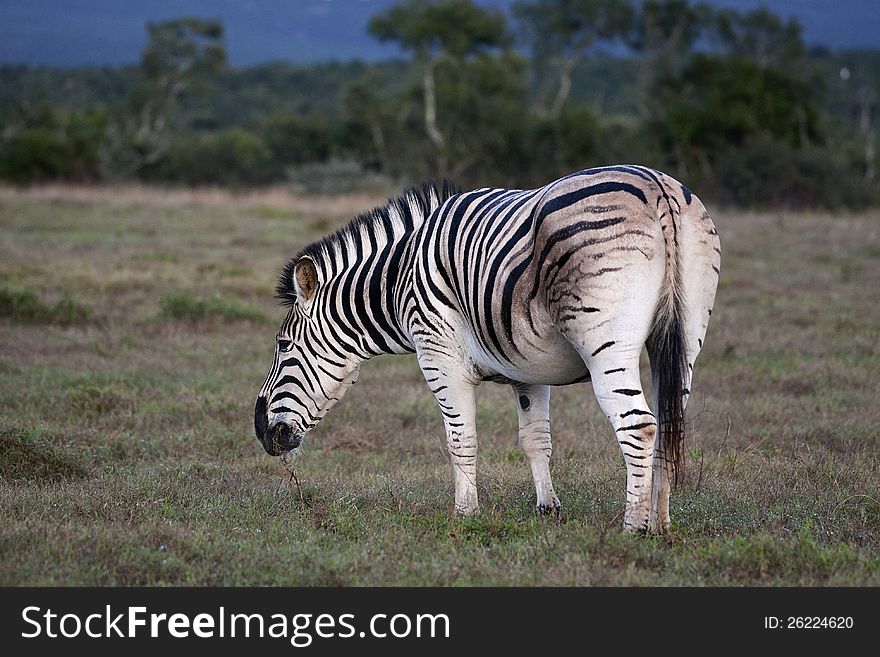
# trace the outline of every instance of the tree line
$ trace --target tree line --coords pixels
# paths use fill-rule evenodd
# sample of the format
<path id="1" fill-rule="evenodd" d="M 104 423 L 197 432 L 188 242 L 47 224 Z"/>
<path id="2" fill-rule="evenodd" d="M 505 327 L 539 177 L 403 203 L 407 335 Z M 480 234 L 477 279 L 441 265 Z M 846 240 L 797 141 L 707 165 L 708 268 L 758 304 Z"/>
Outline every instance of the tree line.
<path id="1" fill-rule="evenodd" d="M 355 62 L 297 66 L 275 63 L 238 70 L 228 65 L 220 22 L 191 18 L 148 24 L 148 41 L 138 67 L 65 71 L 8 66 L 0 70 L 0 178 L 20 185 L 56 179 L 87 182 L 131 180 L 170 184 L 259 185 L 287 181 L 319 192 L 412 182 L 427 177 L 450 177 L 461 186 L 535 186 L 578 168 L 618 162 L 642 163 L 676 174 L 704 196 L 741 205 L 860 207 L 880 200 L 875 154 L 880 51 L 837 53 L 804 45 L 799 24 L 763 9 L 745 12 L 681 0 L 520 0 L 509 16 L 467 0 L 405 0 L 371 18 L 368 29 L 377 40 L 396 43 L 408 57 L 374 64 Z"/>

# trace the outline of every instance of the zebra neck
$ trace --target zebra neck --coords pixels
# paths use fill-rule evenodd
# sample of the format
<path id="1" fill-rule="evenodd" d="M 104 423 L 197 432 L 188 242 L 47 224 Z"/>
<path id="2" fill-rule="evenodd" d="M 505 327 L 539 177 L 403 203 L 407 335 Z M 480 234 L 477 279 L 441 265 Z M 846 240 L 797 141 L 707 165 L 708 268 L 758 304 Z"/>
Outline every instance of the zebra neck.
<path id="1" fill-rule="evenodd" d="M 313 258 L 323 270 L 325 280 L 332 281 L 329 308 L 329 329 L 336 333 L 348 351 L 365 359 L 376 355 L 412 353 L 415 349 L 408 328 L 412 319 L 409 315 L 413 290 L 413 264 L 418 250 L 415 244 L 420 228 L 443 201 L 454 193 L 454 187 L 447 183 L 440 194 L 432 183 L 427 183 L 420 188 L 411 188 L 401 197 L 390 200 L 388 205 L 363 214 L 332 235 L 307 247 L 295 260 L 305 255 Z M 294 287 L 291 279 L 287 287 Z"/>
<path id="2" fill-rule="evenodd" d="M 364 311 L 365 323 L 368 333 L 369 342 L 377 348 L 374 355 L 387 354 L 402 354 L 414 352 L 414 346 L 408 334 L 402 312 L 403 302 L 410 287 L 412 266 L 408 255 L 412 250 L 409 246 L 413 233 L 408 233 L 380 250 L 375 262 L 371 269 Z"/>
<path id="3" fill-rule="evenodd" d="M 390 236 L 384 243 L 375 241 L 368 250 L 363 243 L 355 245 L 355 254 L 350 253 L 351 244 L 342 247 L 333 258 L 335 265 L 344 264 L 331 278 L 328 288 L 332 291 L 326 307 L 327 328 L 344 350 L 364 360 L 380 355 L 413 353 L 414 346 L 406 330 L 400 310 L 410 288 L 411 252 L 410 243 L 412 232 Z M 332 268 L 332 263 L 324 263 Z"/>

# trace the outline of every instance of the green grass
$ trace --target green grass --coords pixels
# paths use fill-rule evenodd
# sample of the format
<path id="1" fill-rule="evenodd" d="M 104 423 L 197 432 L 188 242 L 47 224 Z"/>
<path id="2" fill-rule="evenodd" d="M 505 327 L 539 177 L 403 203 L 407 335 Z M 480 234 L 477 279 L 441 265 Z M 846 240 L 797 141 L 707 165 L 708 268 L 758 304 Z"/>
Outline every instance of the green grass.
<path id="1" fill-rule="evenodd" d="M 57 482 L 86 476 L 87 470 L 81 462 L 81 458 L 75 449 L 57 444 L 52 438 L 22 430 L 4 428 L 0 433 L 0 471 L 4 480 L 12 482 Z"/>
<path id="2" fill-rule="evenodd" d="M 309 437 L 296 464 L 302 496 L 279 461 L 266 456 L 252 435 L 252 402 L 269 366 L 274 330 L 285 312 L 272 299 L 274 279 L 287 258 L 305 244 L 365 208 L 362 198 L 280 205 L 196 202 L 146 202 L 41 200 L 38 194 L 5 192 L 0 204 L 0 584 L 139 584 L 686 585 L 880 585 L 880 458 L 880 307 L 875 306 L 880 215 L 845 216 L 717 213 L 725 254 L 719 296 L 691 395 L 687 471 L 672 499 L 673 531 L 663 538 L 623 535 L 624 470 L 618 447 L 588 385 L 553 389 L 554 481 L 565 508 L 562 524 L 536 517 L 530 472 L 516 445 L 517 420 L 513 395 L 504 387 L 486 383 L 478 391 L 480 517 L 459 520 L 452 515 L 452 481 L 439 413 L 412 357 L 385 357 L 365 364 L 358 384 Z M 89 312 L 80 320 L 63 322 L 57 304 L 65 298 Z"/>

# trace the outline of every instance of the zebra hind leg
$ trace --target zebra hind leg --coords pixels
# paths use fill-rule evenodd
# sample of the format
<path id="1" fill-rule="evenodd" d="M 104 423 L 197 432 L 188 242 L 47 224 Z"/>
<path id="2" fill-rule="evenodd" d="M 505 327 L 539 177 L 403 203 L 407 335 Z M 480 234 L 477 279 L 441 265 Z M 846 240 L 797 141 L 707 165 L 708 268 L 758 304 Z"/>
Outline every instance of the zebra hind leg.
<path id="1" fill-rule="evenodd" d="M 669 505 L 672 482 L 675 476 L 675 465 L 671 457 L 667 454 L 660 430 L 658 431 L 655 441 L 653 459 L 653 479 L 651 512 L 649 517 L 648 532 L 654 534 L 662 534 L 668 531 L 670 526 L 670 520 Z M 654 409 L 661 409 L 658 397 L 659 382 L 655 371 L 652 386 L 654 397 Z M 690 382 L 690 371 L 684 381 L 685 390 L 689 390 Z M 660 425 L 665 427 L 662 412 L 658 411 Z M 688 394 L 684 394 L 683 404 L 686 408 Z"/>
<path id="2" fill-rule="evenodd" d="M 626 468 L 626 506 L 624 514 L 624 530 L 647 532 L 651 511 L 655 439 L 657 431 L 656 420 L 648 405 L 642 390 L 639 373 L 639 350 L 634 349 L 628 352 L 603 352 L 601 358 L 587 358 L 595 394 L 600 406 L 611 424 L 624 457 Z"/>
<path id="3" fill-rule="evenodd" d="M 671 487 L 676 475 L 675 464 L 667 451 L 661 434 L 668 420 L 664 417 L 659 398 L 660 380 L 656 360 L 657 356 L 649 345 L 648 350 L 652 365 L 652 383 L 654 407 L 658 415 L 659 429 L 654 450 L 654 472 L 652 510 L 649 521 L 648 531 L 652 533 L 665 533 L 670 528 L 670 517 L 669 506 Z M 692 385 L 694 365 L 705 338 L 710 307 L 704 308 L 702 323 L 696 312 L 692 310 L 690 316 L 698 318 L 689 323 L 685 333 L 685 347 L 686 369 L 683 373 L 682 388 L 682 408 L 686 409 Z M 714 299 L 710 298 L 706 303 L 710 303 Z"/>
<path id="4" fill-rule="evenodd" d="M 680 260 L 682 289 L 681 295 L 686 364 L 686 370 L 683 374 L 682 407 L 686 408 L 692 385 L 695 362 L 703 346 L 714 303 L 721 263 L 721 250 L 717 230 L 702 204 L 694 203 L 690 214 L 685 214 L 682 218 L 679 235 L 683 256 Z M 660 533 L 667 531 L 670 525 L 669 503 L 671 483 L 675 476 L 674 467 L 660 438 L 660 430 L 654 452 L 654 477 L 652 511 L 649 523 L 649 532 Z M 654 400 L 654 409 L 661 415 L 657 396 L 659 385 L 656 361 L 658 354 L 653 353 L 649 339 L 648 350 L 652 365 Z M 666 426 L 666 418 L 659 416 L 660 428 Z"/>
<path id="5" fill-rule="evenodd" d="M 552 515 L 558 518 L 561 514 L 561 504 L 553 488 L 549 467 L 552 450 L 549 410 L 550 386 L 515 383 L 512 387 L 516 397 L 519 421 L 519 444 L 531 468 L 537 495 L 537 512 L 541 515 Z"/>

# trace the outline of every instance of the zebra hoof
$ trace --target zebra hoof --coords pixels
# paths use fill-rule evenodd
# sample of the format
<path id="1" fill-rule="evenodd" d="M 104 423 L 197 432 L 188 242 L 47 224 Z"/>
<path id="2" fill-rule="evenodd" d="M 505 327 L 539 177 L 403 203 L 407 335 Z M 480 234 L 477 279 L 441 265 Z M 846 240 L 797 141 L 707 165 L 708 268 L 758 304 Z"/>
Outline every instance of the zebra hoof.
<path id="1" fill-rule="evenodd" d="M 554 500 L 549 503 L 540 503 L 536 505 L 536 511 L 539 516 L 546 517 L 551 517 L 558 521 L 560 521 L 562 517 L 562 508 L 561 504 L 558 500 Z"/>
<path id="2" fill-rule="evenodd" d="M 455 516 L 460 517 L 469 517 L 476 516 L 479 512 L 479 506 L 475 505 L 461 506 L 456 505 L 454 510 Z"/>
<path id="3" fill-rule="evenodd" d="M 647 530 L 647 534 L 651 535 L 660 536 L 669 534 L 670 530 L 670 526 L 668 520 L 664 523 L 649 523 Z"/>

